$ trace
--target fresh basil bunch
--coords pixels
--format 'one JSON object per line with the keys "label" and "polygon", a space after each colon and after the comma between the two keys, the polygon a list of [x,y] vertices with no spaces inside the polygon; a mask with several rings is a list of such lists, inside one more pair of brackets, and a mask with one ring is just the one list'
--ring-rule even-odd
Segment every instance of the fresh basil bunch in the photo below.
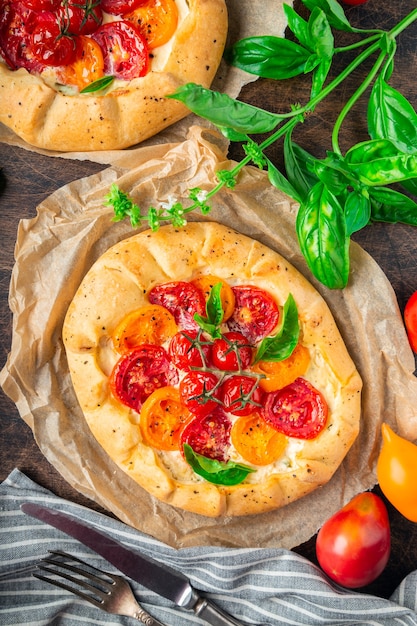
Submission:
{"label": "fresh basil bunch", "polygon": [[[390,31],[356,29],[350,23],[337,0],[301,0],[311,13],[307,21],[288,5],[284,4],[288,25],[297,41],[271,36],[249,37],[238,42],[226,52],[226,59],[233,65],[258,76],[280,80],[307,73],[311,73],[311,98],[305,106],[294,106],[288,114],[272,113],[233,99],[226,95],[190,83],[178,89],[171,97],[181,101],[193,112],[215,124],[230,141],[243,143],[246,157],[229,172],[218,172],[219,185],[207,195],[206,201],[224,185],[233,187],[243,166],[249,163],[267,169],[270,182],[299,203],[296,226],[299,245],[313,275],[328,288],[344,288],[349,280],[349,247],[351,235],[373,221],[400,222],[417,226],[417,203],[409,196],[417,193],[417,114],[406,98],[389,84],[396,48],[396,37],[417,19],[416,8]],[[293,129],[325,98],[365,61],[373,57],[375,61],[367,76],[342,108],[333,129],[331,140],[332,146],[324,159],[317,159],[292,140]],[[339,147],[339,134],[344,120],[356,102],[368,90],[370,90],[367,119],[370,140],[355,145],[343,155]],[[334,55],[357,49],[360,53],[336,78],[326,84]],[[278,170],[264,154],[266,148],[282,138],[283,144],[285,174]],[[336,48],[334,38],[337,30],[359,35],[359,40],[348,46]],[[262,143],[256,143],[251,135],[271,133]],[[404,192],[392,188],[393,183],[402,184]],[[195,204],[183,212],[198,208]]]}

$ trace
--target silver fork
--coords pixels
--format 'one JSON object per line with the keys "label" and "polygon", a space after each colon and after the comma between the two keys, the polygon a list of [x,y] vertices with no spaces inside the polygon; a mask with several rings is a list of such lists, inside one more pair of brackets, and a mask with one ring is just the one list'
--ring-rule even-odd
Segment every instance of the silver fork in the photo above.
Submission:
{"label": "silver fork", "polygon": [[[161,622],[154,618],[140,606],[134,596],[130,586],[126,579],[121,576],[104,572],[69,554],[61,551],[49,551],[50,556],[44,557],[37,565],[38,572],[34,572],[33,576],[39,579],[71,592],[97,607],[111,614],[129,616],[148,626],[165,626]],[[64,580],[71,582],[76,586],[68,585]]]}

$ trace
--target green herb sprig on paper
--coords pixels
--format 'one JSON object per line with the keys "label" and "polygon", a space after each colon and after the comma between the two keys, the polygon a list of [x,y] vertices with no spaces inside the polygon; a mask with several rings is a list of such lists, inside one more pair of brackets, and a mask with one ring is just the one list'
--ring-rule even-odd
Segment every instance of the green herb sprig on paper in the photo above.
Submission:
{"label": "green herb sprig on paper", "polygon": [[[417,113],[407,99],[388,83],[393,71],[397,36],[417,20],[417,7],[389,31],[359,29],[352,26],[337,0],[301,0],[309,12],[309,19],[304,19],[289,5],[283,4],[288,26],[297,41],[271,36],[250,37],[237,42],[225,55],[229,63],[257,76],[278,80],[305,74],[311,74],[310,100],[304,105],[294,104],[289,113],[272,113],[236,100],[224,94],[190,83],[179,88],[171,97],[184,103],[191,111],[213,123],[231,142],[241,142],[246,156],[230,170],[217,171],[218,184],[207,193],[195,188],[189,192],[188,207],[175,200],[157,209],[152,207],[143,216],[138,206],[132,220],[132,208],[124,212],[117,196],[120,190],[113,189],[113,199],[107,199],[115,208],[115,220],[130,217],[133,226],[146,223],[155,230],[166,220],[176,225],[185,225],[187,213],[199,209],[204,215],[210,211],[209,199],[224,187],[233,188],[238,182],[239,173],[248,163],[267,170],[269,182],[299,203],[296,228],[300,248],[313,275],[328,288],[342,288],[347,285],[350,269],[349,247],[351,235],[374,221],[401,222],[417,226],[417,202],[409,196],[417,194]],[[294,128],[305,120],[325,98],[364,63],[373,58],[373,64],[367,75],[340,110],[331,135],[331,147],[322,160],[317,158],[292,140]],[[356,102],[369,91],[367,119],[370,140],[355,144],[343,155],[339,145],[340,130]],[[335,79],[327,81],[334,57],[355,50],[359,53]],[[266,148],[282,139],[285,173],[281,172],[265,155]],[[349,32],[358,39],[354,43],[340,48],[334,44],[337,31]],[[250,135],[267,134],[267,138],[258,144]],[[404,192],[392,188],[393,183],[403,185]]]}

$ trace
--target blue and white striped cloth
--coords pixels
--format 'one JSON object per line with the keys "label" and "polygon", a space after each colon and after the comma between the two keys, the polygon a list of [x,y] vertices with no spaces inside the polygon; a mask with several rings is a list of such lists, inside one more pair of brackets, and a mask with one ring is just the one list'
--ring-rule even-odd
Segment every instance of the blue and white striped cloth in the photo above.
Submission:
{"label": "blue and white striped cloth", "polygon": [[[313,564],[291,551],[280,549],[194,547],[176,550],[117,521],[83,507],[57,497],[33,482],[15,469],[0,487],[0,626],[29,626],[83,626],[104,624],[127,625],[133,623],[133,619],[106,614],[73,595],[34,578],[31,574],[37,561],[54,548],[67,551],[101,569],[115,572],[114,567],[63,533],[25,515],[20,510],[20,505],[26,501],[52,505],[94,525],[128,546],[137,549],[182,571],[196,588],[206,592],[210,598],[244,624],[268,626],[283,625],[291,626],[324,624],[328,625],[417,626],[417,571],[406,577],[390,600],[334,588]],[[147,590],[133,581],[132,588],[144,608],[168,626],[182,626],[203,624],[201,620],[190,613],[175,607],[168,601]]]}

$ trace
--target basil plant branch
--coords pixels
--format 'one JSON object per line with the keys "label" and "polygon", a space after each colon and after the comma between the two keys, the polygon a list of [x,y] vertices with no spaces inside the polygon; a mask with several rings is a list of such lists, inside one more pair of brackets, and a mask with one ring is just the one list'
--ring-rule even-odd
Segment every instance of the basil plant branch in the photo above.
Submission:
{"label": "basil plant branch", "polygon": [[[209,193],[198,189],[190,190],[188,207],[175,200],[158,208],[151,207],[146,215],[118,188],[113,188],[107,200],[114,208],[116,220],[130,217],[133,227],[146,222],[155,230],[166,220],[178,226],[185,225],[187,213],[199,209],[204,215],[210,211],[209,199],[224,187],[233,188],[238,182],[238,174],[248,163],[267,170],[269,182],[299,203],[296,224],[297,236],[301,251],[312,273],[321,283],[330,288],[344,288],[348,283],[350,267],[349,248],[351,235],[374,221],[396,222],[417,225],[417,202],[411,197],[417,194],[417,113],[407,99],[388,83],[393,71],[397,36],[417,20],[417,7],[389,31],[357,29],[350,24],[340,4],[335,0],[302,0],[310,15],[306,20],[288,5],[283,4],[289,28],[295,41],[275,36],[258,36],[240,40],[224,54],[230,64],[260,77],[281,80],[305,74],[311,74],[310,98],[306,105],[293,104],[288,113],[273,113],[231,98],[227,95],[190,83],[181,87],[169,97],[183,102],[191,111],[215,125],[232,142],[241,142],[246,156],[231,169],[217,172],[218,183]],[[331,133],[331,148],[323,159],[318,159],[292,140],[294,128],[305,120],[326,97],[366,61],[374,63],[363,80],[340,111]],[[369,95],[367,108],[368,140],[355,144],[343,155],[339,146],[339,137],[343,123],[355,104],[367,91]],[[334,56],[357,50],[357,56],[330,82],[328,78]],[[285,173],[281,172],[265,155],[266,148],[282,139]],[[339,31],[349,32],[358,39],[351,44],[343,47],[335,47],[335,35]],[[256,142],[253,135],[267,135],[263,142]]]}

